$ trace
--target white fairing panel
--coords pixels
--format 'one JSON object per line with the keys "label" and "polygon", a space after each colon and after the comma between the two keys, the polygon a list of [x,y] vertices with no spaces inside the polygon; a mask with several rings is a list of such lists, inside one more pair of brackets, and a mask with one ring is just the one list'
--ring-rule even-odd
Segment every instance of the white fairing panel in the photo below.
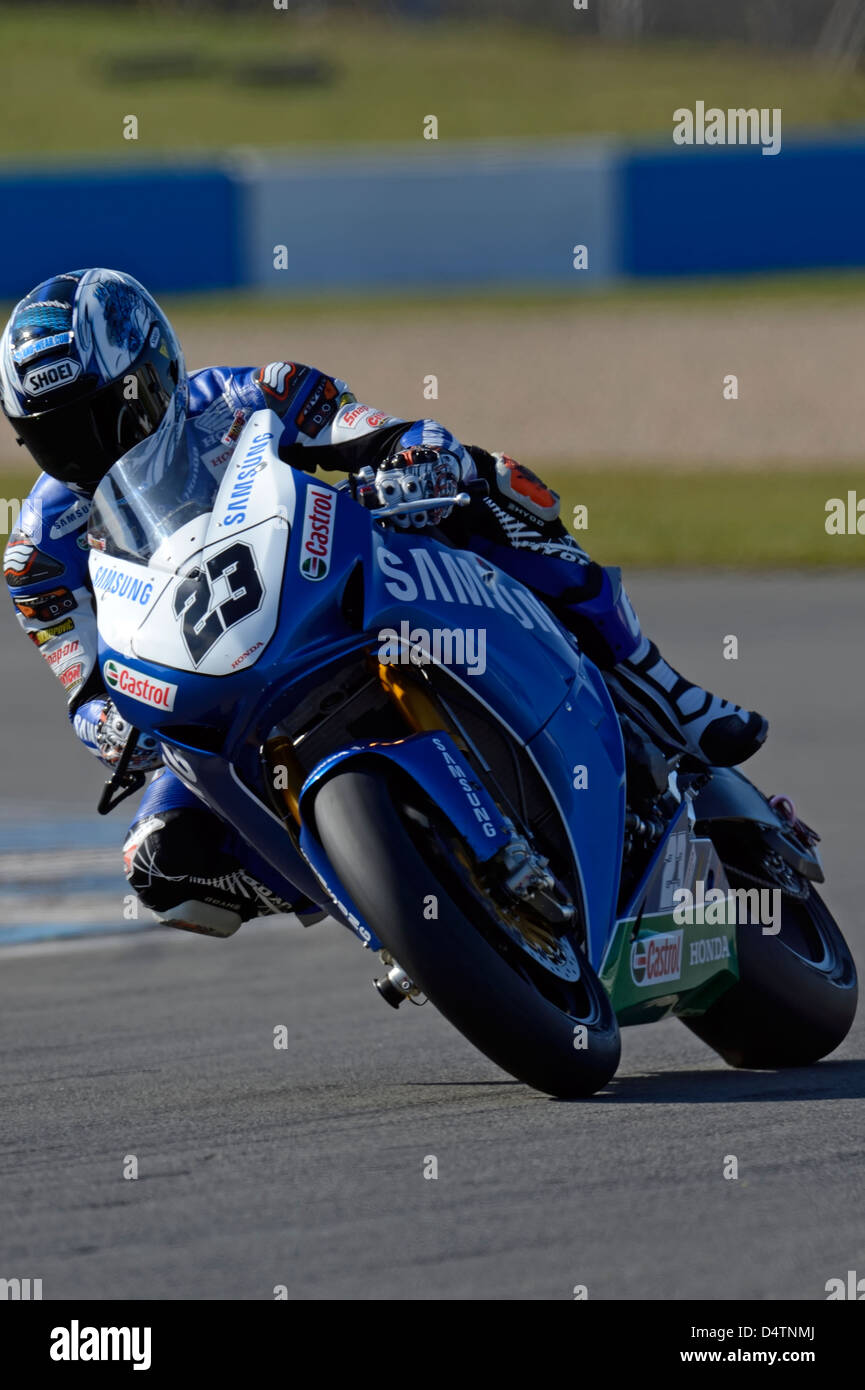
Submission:
{"label": "white fairing panel", "polygon": [[275,453],[278,418],[264,410],[250,418],[226,470],[210,514],[186,523],[161,544],[147,566],[93,554],[90,567],[98,604],[98,622],[104,641],[119,653],[165,666],[211,676],[229,675],[255,664],[276,629],[286,552],[297,499],[292,471]]}
{"label": "white fairing panel", "polygon": [[161,570],[156,570],[115,557],[107,558],[94,551],[89,560],[90,577],[97,603],[98,627],[101,636],[108,645],[125,656],[133,656],[133,637],[171,581],[171,577]]}

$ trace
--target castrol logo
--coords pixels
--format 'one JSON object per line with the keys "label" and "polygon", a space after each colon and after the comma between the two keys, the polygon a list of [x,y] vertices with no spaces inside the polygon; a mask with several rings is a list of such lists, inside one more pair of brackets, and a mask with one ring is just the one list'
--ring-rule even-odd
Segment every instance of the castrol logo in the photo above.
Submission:
{"label": "castrol logo", "polygon": [[300,572],[308,580],[317,581],[323,579],[329,571],[332,547],[335,504],[335,494],[331,490],[309,485],[306,494],[301,546]]}
{"label": "castrol logo", "polygon": [[637,986],[645,987],[679,979],[681,974],[682,954],[682,931],[637,939],[631,949],[630,965],[632,978]]}
{"label": "castrol logo", "polygon": [[169,711],[173,710],[177,689],[176,685],[149,677],[143,673],[109,658],[104,664],[103,673],[107,687],[130,698],[151,706]]}

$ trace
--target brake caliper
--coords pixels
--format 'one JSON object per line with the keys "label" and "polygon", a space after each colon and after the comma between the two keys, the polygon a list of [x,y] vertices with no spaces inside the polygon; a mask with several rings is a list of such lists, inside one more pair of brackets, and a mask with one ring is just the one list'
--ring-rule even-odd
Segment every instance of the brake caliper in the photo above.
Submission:
{"label": "brake caliper", "polygon": [[512,899],[531,905],[546,922],[553,926],[565,928],[573,921],[575,909],[549,867],[549,861],[535,850],[525,838],[517,832],[511,821],[505,819],[505,825],[512,835],[509,842],[499,851],[494,860],[504,869],[506,875],[502,886]]}

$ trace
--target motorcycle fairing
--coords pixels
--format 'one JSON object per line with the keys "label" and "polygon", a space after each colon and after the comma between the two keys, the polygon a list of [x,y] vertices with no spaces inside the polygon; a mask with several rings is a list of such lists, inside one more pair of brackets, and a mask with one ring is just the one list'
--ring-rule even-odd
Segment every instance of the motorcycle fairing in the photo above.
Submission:
{"label": "motorcycle fairing", "polygon": [[[262,786],[261,746],[304,697],[327,685],[329,666],[374,658],[382,629],[398,629],[407,616],[415,629],[482,628],[486,636],[486,669],[473,671],[457,661],[446,669],[528,751],[567,828],[583,897],[590,960],[603,966],[614,1001],[632,1021],[675,1007],[686,983],[691,1001],[704,977],[680,971],[680,979],[647,989],[626,976],[634,944],[670,932],[670,912],[654,890],[666,850],[657,851],[647,872],[643,899],[615,924],[624,819],[624,755],[618,719],[601,675],[538,599],[488,561],[413,531],[382,530],[347,493],[289,469],[272,448],[279,427],[265,410],[251,419],[237,447],[237,462],[221,481],[207,528],[179,529],[141,563],[101,553],[90,562],[119,570],[96,590],[103,666],[120,658],[135,672],[176,687],[170,711],[116,692],[123,717],[161,739],[167,764],[306,896],[329,908],[371,948],[377,938],[338,882],[308,825],[298,848]],[[417,735],[374,747],[350,739],[317,765],[303,786],[303,805],[322,777],[355,756],[398,762],[433,797],[480,857],[503,844],[501,819],[484,790],[484,806],[496,835],[485,836],[457,776],[447,768],[435,740],[460,762],[446,735]],[[207,651],[189,650],[185,622],[196,638],[238,593],[219,573],[211,577],[212,604],[197,603],[190,573],[237,544],[247,546],[266,594],[236,623],[221,620]],[[576,768],[587,771],[588,786],[577,786]]]}
{"label": "motorcycle fairing", "polygon": [[272,412],[260,410],[253,417],[218,486],[211,510],[185,521],[161,539],[145,563],[94,549],[89,563],[98,603],[100,633],[105,643],[123,657],[132,657],[167,669],[225,677],[258,661],[278,625],[284,565],[296,499],[293,471],[284,465],[278,470],[266,467],[271,455],[266,450],[278,434],[267,426]]}
{"label": "motorcycle fairing", "polygon": [[[729,885],[720,860],[710,840],[694,835],[692,808],[683,803],[655,851],[644,876],[612,931],[599,971],[621,1025],[650,1022],[672,1013],[679,1015],[702,1012],[739,977],[735,922],[701,923],[693,912],[691,921],[678,922],[674,914],[677,890],[687,889],[700,905],[699,883],[726,893]],[[659,954],[659,948],[667,953],[665,961],[652,980],[652,953]]]}

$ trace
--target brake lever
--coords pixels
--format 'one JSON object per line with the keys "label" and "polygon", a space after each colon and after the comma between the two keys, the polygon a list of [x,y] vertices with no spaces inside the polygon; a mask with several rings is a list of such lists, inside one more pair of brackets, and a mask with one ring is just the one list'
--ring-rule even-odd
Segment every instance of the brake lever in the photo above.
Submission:
{"label": "brake lever", "polygon": [[370,515],[375,521],[398,515],[428,511],[444,507],[458,506],[463,507],[470,504],[472,499],[468,492],[460,492],[453,497],[420,499],[392,504],[391,506],[374,509],[370,509]]}

